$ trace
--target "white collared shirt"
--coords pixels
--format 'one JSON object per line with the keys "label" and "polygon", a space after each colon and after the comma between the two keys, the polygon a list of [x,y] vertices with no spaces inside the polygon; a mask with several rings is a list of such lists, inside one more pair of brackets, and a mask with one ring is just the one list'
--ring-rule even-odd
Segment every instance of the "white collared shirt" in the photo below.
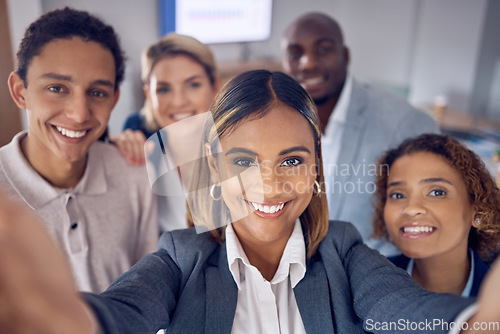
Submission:
{"label": "white collared shirt", "polygon": [[305,275],[306,269],[306,255],[305,244],[300,222],[298,218],[285,248],[277,270],[273,278],[270,282],[265,279],[255,266],[251,265],[230,223],[226,229],[226,244],[229,268],[238,288],[238,296],[235,316],[231,333],[267,333],[274,334],[278,333],[303,334],[305,330],[295,298],[293,289]]}
{"label": "white collared shirt", "polygon": [[341,141],[346,120],[348,108],[350,104],[353,81],[352,76],[348,73],[338,101],[330,116],[321,140],[322,142],[322,151],[326,153],[322,155],[324,166],[330,166],[337,163],[342,141]]}

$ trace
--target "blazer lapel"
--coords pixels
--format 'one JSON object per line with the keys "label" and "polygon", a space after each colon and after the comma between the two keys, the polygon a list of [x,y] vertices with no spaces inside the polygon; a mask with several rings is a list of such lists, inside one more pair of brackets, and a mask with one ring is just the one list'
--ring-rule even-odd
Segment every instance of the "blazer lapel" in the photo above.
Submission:
{"label": "blazer lapel", "polygon": [[295,286],[294,291],[296,301],[307,333],[334,333],[332,310],[330,303],[330,294],[326,272],[321,261],[308,261],[307,268],[307,273],[301,281]]}
{"label": "blazer lapel", "polygon": [[[366,126],[366,118],[364,115],[366,108],[366,97],[364,88],[353,77],[352,90],[346,120],[342,136],[342,144],[337,161],[338,170],[340,171],[348,166],[350,172],[352,168],[353,168],[359,153],[359,148],[361,145],[364,130]],[[335,213],[335,218],[340,216],[345,196],[333,196],[336,198],[332,202],[334,207],[329,209]],[[345,178],[337,176],[336,179],[342,179],[345,183],[350,177]]]}
{"label": "blazer lapel", "polygon": [[228,266],[226,247],[223,245],[219,247],[218,256],[214,254],[209,261],[209,265],[205,270],[206,302],[206,320],[205,333],[230,333],[232,328],[234,318],[236,309],[238,290]]}

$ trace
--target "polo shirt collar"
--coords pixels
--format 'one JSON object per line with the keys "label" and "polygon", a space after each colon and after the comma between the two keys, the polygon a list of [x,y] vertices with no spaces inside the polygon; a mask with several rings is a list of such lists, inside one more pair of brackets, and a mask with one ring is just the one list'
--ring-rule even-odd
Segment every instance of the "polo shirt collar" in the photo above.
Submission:
{"label": "polo shirt collar", "polygon": [[22,152],[20,143],[27,135],[27,131],[23,131],[14,136],[9,144],[4,147],[4,153],[0,157],[0,162],[6,175],[13,187],[23,199],[32,209],[37,210],[41,208],[46,204],[69,191],[76,193],[96,194],[106,192],[107,187],[105,175],[105,171],[103,159],[96,154],[90,154],[95,148],[96,142],[91,146],[88,155],[87,165],[83,177],[74,189],[65,189],[54,187],[41,176],[31,165]]}

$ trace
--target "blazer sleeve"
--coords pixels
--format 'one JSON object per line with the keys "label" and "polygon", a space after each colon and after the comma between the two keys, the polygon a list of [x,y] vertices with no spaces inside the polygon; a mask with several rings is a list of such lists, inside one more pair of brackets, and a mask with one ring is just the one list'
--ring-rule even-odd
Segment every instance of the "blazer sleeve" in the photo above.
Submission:
{"label": "blazer sleeve", "polygon": [[352,293],[354,311],[363,321],[364,329],[369,332],[378,333],[423,333],[445,333],[449,331],[444,322],[451,324],[461,311],[474,302],[474,300],[448,294],[439,294],[428,291],[422,288],[403,270],[396,267],[376,251],[369,248],[362,243],[360,235],[350,223],[337,223],[329,226],[335,230],[334,241],[348,277]]}
{"label": "blazer sleeve", "polygon": [[[115,281],[106,291],[99,295],[83,293],[83,297],[91,306],[98,320],[102,334],[147,334],[155,333],[160,329],[166,328],[169,324],[171,317],[176,306],[177,300],[181,287],[181,271],[174,260],[175,256],[171,256],[172,252],[161,249],[155,253],[147,255],[136,264],[127,272],[120,276]],[[167,233],[162,236],[162,243],[173,246],[171,234]]]}

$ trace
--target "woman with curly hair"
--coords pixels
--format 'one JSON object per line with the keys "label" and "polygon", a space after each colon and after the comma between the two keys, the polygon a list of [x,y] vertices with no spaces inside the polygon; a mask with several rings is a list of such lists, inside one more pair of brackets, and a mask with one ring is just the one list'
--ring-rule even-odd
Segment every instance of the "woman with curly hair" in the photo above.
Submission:
{"label": "woman with curly hair", "polygon": [[374,222],[374,237],[391,239],[404,255],[388,258],[396,265],[404,269],[422,286],[430,291],[451,293],[467,297],[477,296],[480,285],[489,268],[483,261],[489,262],[492,252],[498,251],[500,238],[500,193],[493,179],[478,156],[449,136],[426,134],[404,141],[400,146],[385,153],[379,161]]}

